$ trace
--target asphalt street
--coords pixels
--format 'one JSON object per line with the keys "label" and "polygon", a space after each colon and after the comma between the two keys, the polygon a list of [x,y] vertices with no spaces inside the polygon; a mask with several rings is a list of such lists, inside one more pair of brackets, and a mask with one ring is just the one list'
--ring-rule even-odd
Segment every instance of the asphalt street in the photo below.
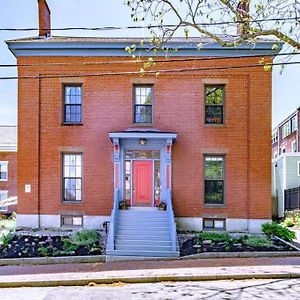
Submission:
{"label": "asphalt street", "polygon": [[73,300],[79,299],[92,300],[102,300],[111,299],[115,300],[148,299],[166,300],[183,299],[273,299],[299,299],[300,291],[300,279],[291,279],[287,280],[279,279],[274,279],[270,280],[248,280],[226,281],[177,282],[168,282],[141,284],[131,284],[117,283],[110,285],[96,285],[92,283],[88,286],[80,287],[65,287],[43,288],[5,288],[1,289],[1,300],[19,300],[17,299],[44,300],[64,299]]}

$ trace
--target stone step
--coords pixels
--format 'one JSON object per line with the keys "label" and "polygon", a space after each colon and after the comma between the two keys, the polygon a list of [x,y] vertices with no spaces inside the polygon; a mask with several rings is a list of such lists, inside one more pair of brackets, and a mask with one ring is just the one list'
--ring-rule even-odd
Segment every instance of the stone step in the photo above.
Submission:
{"label": "stone step", "polygon": [[139,244],[146,245],[152,245],[154,244],[158,246],[171,246],[172,244],[171,240],[154,240],[156,241],[144,239],[144,240],[139,239],[135,239],[129,240],[120,239],[116,241],[116,245],[141,245]]}
{"label": "stone step", "polygon": [[162,252],[167,251],[171,251],[173,247],[169,246],[160,246],[155,243],[156,244],[150,245],[139,244],[133,245],[125,245],[123,244],[121,245],[117,243],[115,247],[116,250],[121,250],[139,251],[158,251]]}
{"label": "stone step", "polygon": [[121,234],[117,233],[115,236],[115,241],[117,242],[127,240],[143,240],[150,241],[150,240],[154,242],[157,241],[171,241],[170,234],[164,235],[148,235],[146,236],[142,234],[138,234],[132,233]]}
{"label": "stone step", "polygon": [[145,251],[125,250],[108,250],[107,252],[106,250],[106,255],[121,256],[133,256],[152,257],[178,257],[179,255],[179,251]]}
{"label": "stone step", "polygon": [[121,227],[117,227],[116,234],[120,235],[121,234],[130,234],[139,236],[140,235],[147,236],[166,235],[170,235],[170,231],[169,228],[164,229],[158,228],[157,227],[154,231],[152,228],[137,228],[137,227],[130,229]]}

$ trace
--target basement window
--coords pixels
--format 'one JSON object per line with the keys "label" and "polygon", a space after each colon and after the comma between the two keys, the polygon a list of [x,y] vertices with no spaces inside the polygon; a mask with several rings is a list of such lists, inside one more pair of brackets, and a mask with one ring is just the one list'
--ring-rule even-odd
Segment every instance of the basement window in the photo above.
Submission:
{"label": "basement window", "polygon": [[66,226],[71,227],[69,226],[76,227],[82,227],[83,223],[83,217],[81,216],[76,216],[65,215],[61,216],[61,226]]}
{"label": "basement window", "polygon": [[[7,199],[8,197],[8,191],[6,190],[0,190],[0,201],[3,200]],[[0,212],[5,212],[9,209],[8,208],[7,206],[3,206],[1,207],[0,205]]]}
{"label": "basement window", "polygon": [[226,226],[225,227],[226,223],[225,219],[217,219],[210,218],[206,219],[203,219],[203,229],[206,230],[225,230]]}

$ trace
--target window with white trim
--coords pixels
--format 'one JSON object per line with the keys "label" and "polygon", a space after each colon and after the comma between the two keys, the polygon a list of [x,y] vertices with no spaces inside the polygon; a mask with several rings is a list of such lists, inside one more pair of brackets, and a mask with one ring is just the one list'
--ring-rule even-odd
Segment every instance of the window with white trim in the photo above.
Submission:
{"label": "window with white trim", "polygon": [[273,130],[272,137],[272,143],[276,143],[278,140],[278,132],[276,129],[274,132]]}
{"label": "window with white trim", "polygon": [[82,201],[82,154],[77,154],[63,154],[63,201],[68,202],[77,202]]}
{"label": "window with white trim", "polygon": [[[3,200],[7,199],[8,197],[8,191],[6,190],[0,190],[0,201]],[[0,212],[6,212],[8,208],[7,206],[3,206],[1,207],[0,205]]]}
{"label": "window with white trim", "polygon": [[297,164],[297,176],[300,176],[300,161],[298,161]]}
{"label": "window with white trim", "polygon": [[204,195],[204,204],[212,204],[223,205],[224,203],[224,156],[216,155],[205,155],[205,171],[204,190],[205,194]]}
{"label": "window with white trim", "polygon": [[293,132],[297,130],[297,115],[296,115],[292,117],[291,120],[291,132]]}
{"label": "window with white trim", "polygon": [[297,152],[297,141],[295,140],[293,140],[291,144],[292,148],[291,146],[292,149],[292,152]]}
{"label": "window with white trim", "polygon": [[286,138],[291,132],[291,124],[290,120],[288,121],[284,124],[282,126],[282,138]]}
{"label": "window with white trim", "polygon": [[153,102],[153,86],[151,85],[134,85],[134,123],[152,123],[152,119],[153,109],[152,110]]}
{"label": "window with white trim", "polygon": [[278,154],[276,150],[274,153],[273,159],[274,157],[274,159],[277,158]]}
{"label": "window with white trim", "polygon": [[7,181],[8,179],[8,161],[0,161],[0,181]]}

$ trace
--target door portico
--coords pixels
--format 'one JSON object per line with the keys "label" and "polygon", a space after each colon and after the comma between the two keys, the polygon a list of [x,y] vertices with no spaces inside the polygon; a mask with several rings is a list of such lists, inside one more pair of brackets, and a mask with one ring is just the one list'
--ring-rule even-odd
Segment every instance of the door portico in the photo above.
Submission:
{"label": "door portico", "polygon": [[118,191],[120,201],[126,200],[126,202],[132,206],[155,206],[165,199],[167,189],[171,189],[171,151],[173,143],[178,134],[156,131],[129,131],[108,133],[114,145],[114,186],[115,192]]}

